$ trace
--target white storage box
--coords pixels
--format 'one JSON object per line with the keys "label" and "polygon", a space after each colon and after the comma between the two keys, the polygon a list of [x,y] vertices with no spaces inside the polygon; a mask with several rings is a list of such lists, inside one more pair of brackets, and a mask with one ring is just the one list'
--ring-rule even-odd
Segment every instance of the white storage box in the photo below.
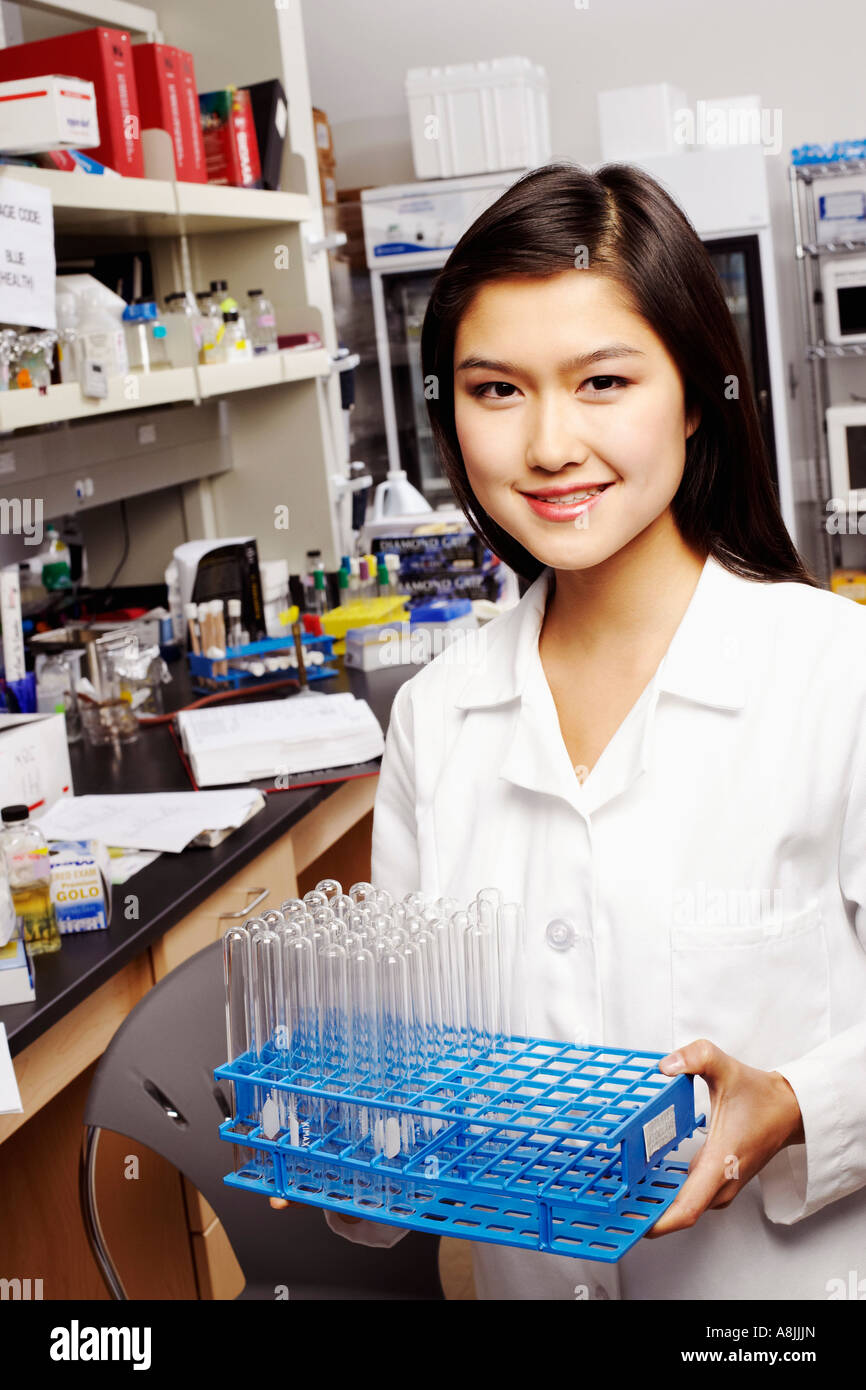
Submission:
{"label": "white storage box", "polygon": [[0,83],[0,152],[8,154],[30,154],[66,148],[83,149],[96,147],[100,144],[94,83],[74,77],[52,75],[21,79]]}
{"label": "white storage box", "polygon": [[601,157],[603,162],[626,161],[643,157],[685,152],[687,145],[676,140],[677,112],[686,108],[686,90],[666,83],[600,91],[597,95]]}
{"label": "white storage box", "polygon": [[36,817],[64,796],[73,794],[72,778],[67,744],[65,715],[61,713],[46,715],[0,713],[0,805],[27,804]]}
{"label": "white storage box", "polygon": [[546,70],[527,58],[513,57],[486,61],[408,70],[406,80],[415,171],[418,180],[536,167],[551,160]]}

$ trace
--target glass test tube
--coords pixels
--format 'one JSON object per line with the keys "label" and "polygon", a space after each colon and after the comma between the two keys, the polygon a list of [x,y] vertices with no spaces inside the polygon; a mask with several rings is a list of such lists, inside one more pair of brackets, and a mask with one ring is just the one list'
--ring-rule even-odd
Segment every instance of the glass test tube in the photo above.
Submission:
{"label": "glass test tube", "polygon": [[[373,1098],[381,1088],[381,1054],[379,1025],[380,1019],[376,957],[370,950],[362,947],[349,956],[348,971],[351,1019],[349,1076],[351,1086],[356,1095]],[[384,1129],[381,1111],[374,1105],[358,1105],[353,1108],[350,1137],[357,1146],[357,1155],[370,1161],[384,1151]],[[375,1166],[368,1172],[356,1171],[353,1176],[353,1193],[356,1204],[382,1208],[385,1198],[383,1176]]]}
{"label": "glass test tube", "polygon": [[525,1038],[527,1034],[526,969],[525,950],[525,914],[522,904],[515,902],[501,903],[498,914],[500,977],[500,1031],[504,1038],[516,1037]]}
{"label": "glass test tube", "polygon": [[[348,1081],[349,1043],[348,959],[344,946],[330,941],[319,950],[318,959],[320,1042],[323,1081],[328,1090],[345,1091]],[[345,1146],[351,1106],[331,1100],[322,1100],[325,1149],[332,1156]],[[325,1183],[339,1183],[343,1177],[341,1166],[337,1161],[326,1164]]]}
{"label": "glass test tube", "polygon": [[[226,1026],[228,1062],[238,1061],[249,1053],[251,1044],[250,997],[251,965],[249,933],[242,925],[235,925],[226,932],[223,939],[224,976],[226,995]],[[259,1124],[256,1088],[251,1085],[238,1087],[231,1082],[231,1108],[235,1127],[242,1132],[248,1132]],[[239,1172],[251,1165],[257,1172],[257,1156],[254,1150],[236,1143],[233,1147],[234,1171]]]}
{"label": "glass test tube", "polygon": [[[317,1085],[321,1078],[321,1070],[314,944],[308,936],[283,934],[282,941],[284,976],[288,992],[288,1005],[293,1025],[291,1053],[295,1083],[304,1086]],[[306,1149],[321,1135],[321,1107],[319,1098],[291,1092],[289,1096],[289,1123],[290,1143],[297,1148]],[[292,1169],[294,1181],[309,1191],[320,1191],[322,1187],[321,1171],[300,1153],[293,1156]]]}
{"label": "glass test tube", "polygon": [[[260,1065],[269,1068],[279,1063],[276,1034],[279,1024],[281,982],[280,935],[263,924],[250,933],[252,963],[253,1011],[253,1043]],[[258,1089],[261,1108],[261,1132],[263,1137],[270,1140],[275,1139],[281,1126],[281,1093],[264,1081]],[[274,1179],[273,1155],[263,1151],[259,1156],[264,1176]]]}
{"label": "glass test tube", "polygon": [[[405,1085],[408,1053],[407,1030],[409,1015],[408,982],[406,960],[401,951],[393,949],[388,943],[379,958],[377,964],[379,991],[380,1044],[382,1055],[382,1069],[383,1091],[386,1098]],[[383,1153],[386,1161],[400,1158],[401,1152],[406,1154],[404,1129],[399,1112],[383,1109]],[[403,1184],[391,1174],[386,1174],[385,1203],[388,1208],[401,1197]]]}

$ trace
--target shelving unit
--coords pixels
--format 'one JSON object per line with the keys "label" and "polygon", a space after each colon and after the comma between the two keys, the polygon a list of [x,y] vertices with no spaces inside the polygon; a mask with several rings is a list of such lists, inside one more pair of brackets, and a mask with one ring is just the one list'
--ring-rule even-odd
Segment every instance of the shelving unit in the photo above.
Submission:
{"label": "shelving unit", "polygon": [[833,401],[828,365],[866,357],[866,345],[836,345],[825,342],[820,273],[821,258],[866,252],[866,239],[847,239],[823,243],[818,241],[813,184],[818,180],[866,173],[866,160],[789,165],[789,178],[798,272],[799,296],[805,360],[808,365],[809,391],[808,404],[813,446],[816,528],[822,541],[823,578],[828,580],[832,569],[855,565],[861,569],[866,562],[862,535],[850,535],[850,550],[846,557],[845,537],[827,530],[827,504],[832,496],[826,429],[826,409],[832,404],[842,404],[841,400]]}
{"label": "shelving unit", "polygon": [[[137,546],[134,509],[130,517],[133,542],[120,582],[160,582],[177,539],[243,534],[256,535],[261,559],[288,558],[291,570],[300,570],[307,547],[320,546],[326,566],[335,566],[340,555],[331,479],[349,471],[338,380],[331,367],[337,344],[326,256],[313,253],[309,244],[324,239],[300,0],[283,0],[251,17],[228,0],[169,0],[155,11],[118,0],[22,0],[22,32],[5,34],[6,43],[41,37],[54,25],[88,27],[96,23],[125,29],[136,38],[171,42],[194,53],[199,91],[279,77],[286,91],[290,117],[278,191],[242,189],[153,178],[131,179],[12,166],[4,171],[8,177],[39,184],[51,193],[58,250],[74,261],[110,251],[148,252],[157,301],[172,291],[205,289],[212,279],[225,279],[238,299],[256,285],[273,301],[280,332],[316,331],[323,349],[280,351],[240,363],[200,366],[190,344],[170,343],[171,369],[112,380],[107,399],[91,400],[74,384],[4,394],[0,399],[0,449],[5,459],[4,495],[45,498],[45,520],[60,513],[79,513],[94,583],[112,571],[117,560],[119,528],[113,502],[153,492]],[[124,439],[111,487],[78,485],[92,473],[82,447],[86,439],[103,485],[110,467],[110,439]],[[30,557],[18,537],[1,537],[1,562]],[[273,517],[289,505],[291,529],[278,529]],[[219,448],[214,447],[214,421],[200,412],[219,409]]]}

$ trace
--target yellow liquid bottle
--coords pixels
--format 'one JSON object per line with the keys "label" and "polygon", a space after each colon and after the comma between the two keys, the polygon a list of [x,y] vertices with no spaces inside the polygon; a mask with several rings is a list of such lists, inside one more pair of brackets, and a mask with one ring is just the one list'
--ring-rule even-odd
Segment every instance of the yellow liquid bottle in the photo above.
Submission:
{"label": "yellow liquid bottle", "polygon": [[24,803],[3,807],[0,813],[3,824],[0,842],[19,930],[28,952],[31,956],[56,952],[62,944],[50,891],[50,864],[47,844],[39,827],[30,821],[28,808]]}
{"label": "yellow liquid bottle", "polygon": [[24,886],[12,888],[12,898],[22,937],[30,956],[58,951],[62,943],[51,898],[49,881],[42,878]]}

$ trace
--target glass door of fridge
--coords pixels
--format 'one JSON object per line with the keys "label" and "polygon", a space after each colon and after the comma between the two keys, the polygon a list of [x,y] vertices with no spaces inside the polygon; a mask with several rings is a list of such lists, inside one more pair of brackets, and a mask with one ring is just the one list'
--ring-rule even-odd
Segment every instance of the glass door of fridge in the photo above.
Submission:
{"label": "glass door of fridge", "polygon": [[704,243],[720,277],[728,307],[732,315],[748,369],[775,486],[778,494],[778,479],[763,292],[758,237],[749,234],[727,238],[712,239]]}
{"label": "glass door of fridge", "polygon": [[398,465],[406,470],[409,479],[434,507],[454,500],[450,485],[439,467],[427,414],[425,388],[421,359],[421,330],[437,270],[415,270],[388,274],[382,277],[391,378],[400,458]]}

